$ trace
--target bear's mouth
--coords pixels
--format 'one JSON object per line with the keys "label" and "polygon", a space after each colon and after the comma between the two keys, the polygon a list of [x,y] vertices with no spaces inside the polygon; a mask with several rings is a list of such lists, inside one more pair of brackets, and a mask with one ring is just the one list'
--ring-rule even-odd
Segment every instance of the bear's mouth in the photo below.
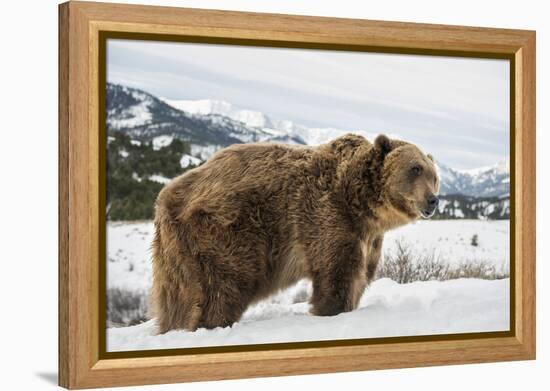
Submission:
{"label": "bear's mouth", "polygon": [[420,210],[420,215],[421,213],[422,218],[427,219],[432,217],[435,213],[435,209],[431,210]]}

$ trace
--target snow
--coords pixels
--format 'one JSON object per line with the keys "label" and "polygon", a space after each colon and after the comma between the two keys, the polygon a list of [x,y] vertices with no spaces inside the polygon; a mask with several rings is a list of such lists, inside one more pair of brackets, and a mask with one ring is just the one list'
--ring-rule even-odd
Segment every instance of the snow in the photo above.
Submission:
{"label": "snow", "polygon": [[119,155],[124,158],[128,157],[129,155],[129,153],[124,149],[120,149],[119,151]]}
{"label": "snow", "polygon": [[228,102],[220,100],[207,99],[197,100],[173,100],[165,98],[159,98],[164,102],[173,107],[191,114],[199,114],[204,115],[213,114],[229,115],[233,110],[233,106]]}
{"label": "snow", "polygon": [[132,175],[132,179],[133,179],[138,182],[141,182],[142,180],[142,178],[135,172],[133,172]]}
{"label": "snow", "polygon": [[[388,279],[374,281],[364,294],[358,310],[328,318],[309,315],[308,299],[311,292],[311,284],[305,280],[290,288],[249,308],[239,322],[230,327],[211,330],[200,329],[195,332],[175,331],[155,336],[154,321],[149,321],[137,326],[108,329],[108,350],[113,351],[205,346],[360,338],[507,330],[509,326],[509,279],[492,281],[469,279],[421,282],[400,285]],[[412,245],[415,252],[433,252],[445,261],[452,263],[482,259],[509,269],[509,221],[453,220],[423,220],[387,233],[384,240],[383,252],[394,251],[398,239]],[[148,221],[119,223],[110,221],[107,228],[107,286],[147,294],[151,286],[152,278],[150,245],[154,232],[153,222]],[[469,244],[474,233],[478,235],[479,246],[475,247]]]}
{"label": "snow", "polygon": [[438,209],[439,213],[443,213],[443,212],[448,204],[449,204],[449,201],[445,199],[440,199],[440,201],[438,205]]}
{"label": "snow", "polygon": [[[429,253],[433,252],[435,256],[452,264],[476,260],[481,260],[489,262],[493,265],[508,270],[510,261],[509,220],[421,220],[384,234],[383,251],[394,251],[397,241],[402,241],[414,248],[415,252]],[[474,234],[478,235],[479,246],[470,246],[471,239]]]}
{"label": "snow", "polygon": [[107,333],[107,351],[120,351],[253,344],[350,339],[495,331],[509,330],[509,279],[491,281],[472,279],[463,279],[441,282],[435,281],[398,284],[388,279],[381,279],[374,282],[361,298],[358,309],[331,317],[317,317],[310,314],[308,300],[312,285],[303,280],[296,286],[272,298],[253,306],[246,311],[241,320],[230,327],[212,329],[199,329],[194,332],[179,330],[156,336],[154,320],[130,327],[108,328]]}
{"label": "snow", "polygon": [[149,109],[151,102],[150,98],[144,97],[144,94],[140,94],[134,91],[132,95],[142,100],[137,104],[127,108],[115,118],[109,114],[108,125],[114,129],[129,128],[145,125],[152,121],[152,115]]}
{"label": "snow", "polygon": [[187,154],[184,154],[181,159],[180,162],[180,164],[182,168],[186,168],[191,165],[197,166],[201,164],[201,159],[195,157]]}
{"label": "snow", "polygon": [[464,216],[464,214],[462,210],[458,209],[457,208],[454,212],[454,216],[458,218],[463,218]]}
{"label": "snow", "polygon": [[162,98],[161,99],[166,103],[175,108],[194,115],[204,115],[215,114],[227,117],[253,128],[273,127],[269,118],[264,114],[258,111],[243,109],[238,109],[228,102],[220,100],[213,100],[209,99],[199,100],[173,100]]}
{"label": "snow", "polygon": [[504,206],[501,212],[501,215],[504,215],[507,211],[509,214],[510,203],[509,199],[504,201]]}
{"label": "snow", "polygon": [[455,194],[457,193],[476,196],[497,196],[509,191],[510,177],[508,161],[501,161],[494,165],[466,170],[459,170],[448,167],[437,160],[436,165],[440,179],[442,194]]}
{"label": "snow", "polygon": [[191,144],[191,155],[192,155],[199,158],[204,161],[210,158],[212,155],[223,147],[219,145],[207,145]]}
{"label": "snow", "polygon": [[262,113],[258,111],[248,110],[241,110],[235,115],[234,119],[247,125],[251,127],[268,127],[271,125],[268,118]]}
{"label": "snow", "polygon": [[172,180],[169,178],[167,178],[161,175],[156,174],[149,176],[148,180],[153,181],[162,184],[166,184],[170,182]]}
{"label": "snow", "polygon": [[503,160],[493,165],[480,167],[466,170],[455,170],[462,173],[467,174],[473,177],[476,177],[491,171],[495,172],[498,176],[499,175],[509,174],[509,160]]}
{"label": "snow", "polygon": [[150,247],[154,232],[154,227],[152,221],[142,222],[125,223],[111,222],[107,224],[107,288],[119,288],[132,291],[146,291],[151,287],[152,275],[150,256]]}
{"label": "snow", "polygon": [[154,150],[158,150],[171,144],[173,140],[174,137],[169,135],[162,135],[160,136],[154,137],[152,141],[153,148]]}

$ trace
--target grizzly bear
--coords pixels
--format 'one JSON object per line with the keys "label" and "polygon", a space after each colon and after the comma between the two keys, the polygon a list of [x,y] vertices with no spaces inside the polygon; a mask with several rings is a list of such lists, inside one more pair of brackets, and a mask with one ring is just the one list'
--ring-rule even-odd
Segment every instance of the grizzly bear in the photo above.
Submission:
{"label": "grizzly bear", "polygon": [[312,283],[311,311],[314,315],[329,316],[355,309],[366,286],[373,278],[380,257],[384,232],[433,214],[438,203],[439,181],[432,157],[423,153],[416,145],[379,135],[373,144],[361,136],[348,134],[329,143],[314,147],[261,143],[232,145],[218,152],[206,163],[176,178],[164,187],[158,196],[155,207],[155,236],[153,242],[153,269],[152,308],[160,334],[175,329],[195,330],[200,327],[211,328],[228,326],[238,321],[249,305],[308,277]]}

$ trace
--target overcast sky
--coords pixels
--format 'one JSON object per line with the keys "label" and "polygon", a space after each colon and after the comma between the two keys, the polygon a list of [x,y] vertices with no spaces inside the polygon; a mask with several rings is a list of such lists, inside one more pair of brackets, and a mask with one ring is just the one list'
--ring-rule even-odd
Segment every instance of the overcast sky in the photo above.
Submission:
{"label": "overcast sky", "polygon": [[416,142],[442,162],[456,168],[464,169],[490,165],[509,157],[509,62],[505,60],[479,59],[272,48],[117,40],[108,40],[107,75],[109,81],[139,88],[158,96],[173,99],[214,99],[227,101],[240,108],[258,110],[278,119],[287,119],[306,126],[339,128],[351,131],[359,129],[374,133],[396,134],[408,141]]}

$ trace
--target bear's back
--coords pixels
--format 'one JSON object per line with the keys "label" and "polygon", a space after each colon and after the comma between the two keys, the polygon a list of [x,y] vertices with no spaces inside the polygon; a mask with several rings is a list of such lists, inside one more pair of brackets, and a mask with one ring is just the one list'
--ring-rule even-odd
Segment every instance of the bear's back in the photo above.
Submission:
{"label": "bear's back", "polygon": [[249,207],[256,202],[276,208],[288,206],[298,200],[301,194],[310,193],[314,198],[331,189],[334,183],[337,167],[344,161],[349,160],[361,145],[371,145],[365,138],[355,135],[346,135],[316,147],[267,143],[234,144],[215,153],[206,163],[176,178],[161,191],[157,204],[164,205],[177,214],[183,208],[197,207],[218,209],[230,203],[236,208]]}
{"label": "bear's back", "polygon": [[219,189],[223,192],[234,189],[244,190],[248,188],[268,185],[272,182],[280,182],[297,173],[302,172],[307,165],[313,152],[313,148],[279,144],[255,143],[253,144],[239,144],[228,147],[215,154],[210,160],[200,167],[204,185],[209,186],[216,184],[225,186],[225,190]]}
{"label": "bear's back", "polygon": [[202,165],[187,172],[172,180],[161,192],[157,200],[157,204],[168,209],[178,215],[182,208],[196,207],[218,206],[231,200],[239,200],[245,202],[260,198],[265,199],[276,193],[281,198],[292,189],[299,187],[315,148],[309,147],[262,143],[232,145],[219,151]]}

